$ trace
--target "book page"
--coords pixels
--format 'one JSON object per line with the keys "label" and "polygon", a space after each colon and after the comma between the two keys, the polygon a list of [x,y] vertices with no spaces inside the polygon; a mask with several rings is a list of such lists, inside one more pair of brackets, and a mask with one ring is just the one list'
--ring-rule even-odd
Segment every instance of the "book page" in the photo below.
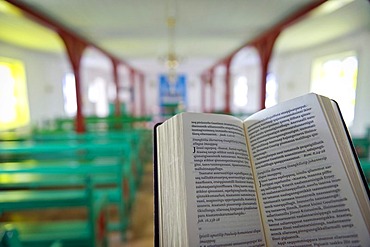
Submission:
{"label": "book page", "polygon": [[190,238],[189,242],[191,246],[263,246],[264,244],[259,213],[249,160],[242,122],[238,119],[230,116],[213,114],[184,113],[183,118],[187,185],[188,231]]}
{"label": "book page", "polygon": [[291,100],[269,109],[260,112],[247,119],[246,124],[259,186],[258,190],[263,203],[265,225],[268,225],[269,244],[276,246],[277,245],[299,246],[303,244],[310,244],[314,246],[367,246],[370,241],[370,236],[354,194],[343,163],[334,141],[318,100],[316,94],[311,94]]}

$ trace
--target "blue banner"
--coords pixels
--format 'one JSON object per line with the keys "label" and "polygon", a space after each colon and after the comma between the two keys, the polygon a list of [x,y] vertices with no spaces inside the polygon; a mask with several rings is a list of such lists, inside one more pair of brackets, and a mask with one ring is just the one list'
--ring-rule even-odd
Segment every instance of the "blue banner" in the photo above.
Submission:
{"label": "blue banner", "polygon": [[186,108],[187,102],[186,75],[178,75],[172,80],[169,79],[168,75],[160,75],[159,92],[159,101],[162,114],[174,114],[178,111]]}

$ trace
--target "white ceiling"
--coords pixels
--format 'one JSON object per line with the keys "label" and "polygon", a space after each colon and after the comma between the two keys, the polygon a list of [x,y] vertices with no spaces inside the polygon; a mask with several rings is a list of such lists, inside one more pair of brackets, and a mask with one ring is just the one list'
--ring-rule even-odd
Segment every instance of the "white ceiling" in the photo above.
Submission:
{"label": "white ceiling", "polygon": [[[159,58],[167,54],[168,42],[167,17],[172,14],[176,17],[175,40],[176,53],[184,59],[184,64],[197,64],[201,70],[227,55],[239,47],[306,5],[313,0],[72,0],[19,0],[42,12],[111,53],[134,65],[140,65],[142,71],[150,70],[154,67],[160,67]],[[281,51],[298,49],[324,42],[328,42],[334,38],[346,35],[362,28],[370,29],[370,5],[368,0],[332,0],[322,5],[318,11],[284,32],[279,39],[277,48]],[[16,14],[10,14],[2,10],[0,4],[0,41],[13,43],[30,48],[54,51],[62,48],[60,41],[51,33],[28,21]],[[338,9],[332,10],[327,9],[332,5]]]}

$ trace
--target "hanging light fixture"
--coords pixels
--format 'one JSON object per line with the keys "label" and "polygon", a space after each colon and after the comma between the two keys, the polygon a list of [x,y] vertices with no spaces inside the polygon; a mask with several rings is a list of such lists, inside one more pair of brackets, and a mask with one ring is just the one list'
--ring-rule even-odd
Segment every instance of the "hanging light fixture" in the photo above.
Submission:
{"label": "hanging light fixture", "polygon": [[168,36],[168,52],[166,58],[165,64],[168,69],[176,69],[178,66],[178,59],[175,50],[175,32],[176,20],[174,16],[171,16],[167,18]]}
{"label": "hanging light fixture", "polygon": [[168,70],[168,77],[169,81],[175,83],[177,75],[176,70],[179,64],[177,54],[176,56],[175,49],[175,44],[174,40],[175,36],[175,32],[176,20],[174,16],[170,16],[167,20],[168,34],[168,51],[166,59],[165,64]]}
{"label": "hanging light fixture", "polygon": [[175,41],[176,19],[176,5],[175,1],[168,0],[166,8],[167,12],[167,16],[166,20],[167,28],[168,33],[167,33],[168,50],[166,55],[161,59],[165,66],[168,71],[168,78],[170,82],[175,82],[177,77],[177,75],[176,70],[179,65],[179,60],[180,60],[177,54],[176,55]]}

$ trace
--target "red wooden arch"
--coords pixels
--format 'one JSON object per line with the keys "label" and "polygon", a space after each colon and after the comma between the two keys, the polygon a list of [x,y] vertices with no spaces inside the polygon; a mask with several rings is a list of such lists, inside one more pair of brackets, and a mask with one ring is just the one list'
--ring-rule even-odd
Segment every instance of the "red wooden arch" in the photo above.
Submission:
{"label": "red wooden arch", "polygon": [[119,98],[120,92],[120,87],[118,71],[119,61],[116,61],[118,60],[112,58],[111,61],[112,61],[113,71],[113,77],[115,85],[116,92],[115,105],[115,113],[114,111],[115,116],[119,116],[121,114],[121,110],[120,97]]}
{"label": "red wooden arch", "polygon": [[85,125],[82,111],[83,105],[81,90],[80,66],[81,58],[84,51],[88,45],[84,42],[65,32],[61,31],[58,33],[64,42],[72,67],[75,77],[76,97],[77,107],[77,111],[75,124],[75,128],[76,132],[80,133],[85,132]]}
{"label": "red wooden arch", "polygon": [[140,115],[145,116],[147,114],[146,111],[146,102],[145,91],[146,93],[145,86],[145,76],[143,74],[139,74],[140,95]]}
{"label": "red wooden arch", "polygon": [[117,68],[119,64],[122,64],[128,68],[133,73],[140,73],[124,61],[118,58],[72,31],[44,13],[42,13],[31,7],[25,3],[14,0],[5,0],[20,9],[26,16],[44,26],[58,33],[65,45],[68,56],[75,76],[76,84],[76,90],[77,112],[75,123],[75,128],[77,132],[85,132],[85,125],[82,110],[81,88],[80,71],[80,64],[83,51],[88,47],[93,47],[100,51],[112,61],[113,67],[113,76],[116,87],[115,114],[118,115],[122,112],[120,111],[119,92],[119,81]]}
{"label": "red wooden arch", "polygon": [[275,42],[281,32],[288,27],[299,21],[307,14],[311,11],[327,1],[328,0],[318,0],[310,3],[287,18],[278,23],[274,26],[257,37],[249,41],[233,51],[229,55],[217,62],[202,74],[208,74],[210,70],[211,70],[220,65],[226,65],[225,88],[225,106],[224,110],[226,113],[230,113],[230,64],[234,56],[242,49],[248,46],[252,46],[256,48],[259,54],[261,63],[261,84],[260,105],[260,109],[265,108],[266,86],[266,81],[268,66],[272,53]]}

